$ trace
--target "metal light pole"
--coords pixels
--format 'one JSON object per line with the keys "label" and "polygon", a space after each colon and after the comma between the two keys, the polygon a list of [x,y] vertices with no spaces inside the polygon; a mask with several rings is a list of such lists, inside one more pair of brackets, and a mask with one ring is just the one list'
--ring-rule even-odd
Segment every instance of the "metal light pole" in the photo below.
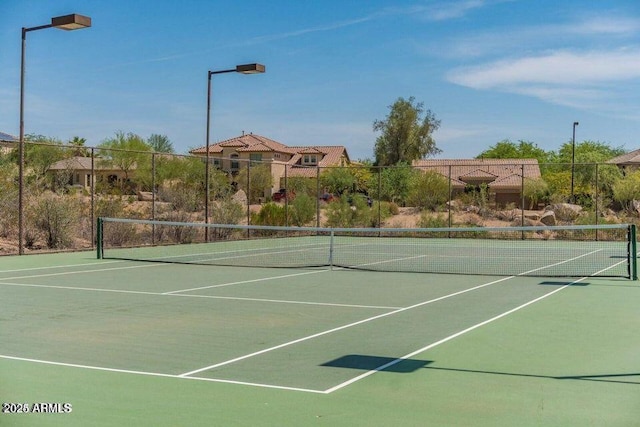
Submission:
{"label": "metal light pole", "polygon": [[575,121],[577,122],[573,122],[572,146],[572,152],[571,175],[571,202],[575,204],[574,190],[574,186],[575,164],[575,136],[576,128],[579,124],[579,122]]}
{"label": "metal light pole", "polygon": [[24,100],[25,66],[26,36],[27,32],[50,28],[57,28],[69,31],[79,29],[86,28],[91,26],[91,18],[76,14],[66,15],[52,18],[50,24],[33,27],[23,27],[21,31],[21,38],[22,42],[21,53],[20,99],[20,119],[19,142],[18,150],[19,152],[19,193],[18,208],[19,212],[18,219],[18,248],[20,256],[24,254],[24,155]]}
{"label": "metal light pole", "polygon": [[[206,151],[205,155],[206,159],[205,172],[205,224],[209,223],[210,174],[210,135],[211,87],[212,75],[219,74],[237,72],[243,74],[255,74],[264,73],[266,69],[264,65],[255,63],[251,64],[237,65],[234,69],[230,69],[214,71],[208,71],[207,100],[206,136]],[[205,228],[205,241],[209,241],[209,232],[208,228]]]}

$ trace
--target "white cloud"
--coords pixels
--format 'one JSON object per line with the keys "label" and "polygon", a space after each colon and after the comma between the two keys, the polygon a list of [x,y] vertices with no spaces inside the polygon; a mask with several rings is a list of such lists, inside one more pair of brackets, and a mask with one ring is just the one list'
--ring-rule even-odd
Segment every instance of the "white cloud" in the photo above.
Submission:
{"label": "white cloud", "polygon": [[524,85],[539,84],[581,86],[607,83],[640,78],[640,49],[631,49],[612,52],[595,51],[583,53],[565,52],[555,52],[547,55],[526,57],[492,62],[478,66],[464,67],[458,68],[448,73],[447,78],[450,82],[477,89],[490,89],[495,88],[510,91],[516,91]]}

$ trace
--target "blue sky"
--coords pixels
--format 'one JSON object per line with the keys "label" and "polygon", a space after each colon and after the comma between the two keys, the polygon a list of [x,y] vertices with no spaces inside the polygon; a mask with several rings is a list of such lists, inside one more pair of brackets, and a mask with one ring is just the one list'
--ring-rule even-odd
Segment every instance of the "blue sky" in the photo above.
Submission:
{"label": "blue sky", "polygon": [[352,159],[372,158],[376,135],[372,128],[373,121],[385,117],[396,98],[413,96],[442,121],[434,138],[443,158],[473,157],[503,139],[533,141],[546,150],[555,150],[572,137],[572,122],[579,121],[575,139],[600,141],[630,150],[640,148],[640,3],[636,0],[425,0],[403,1],[375,0],[270,1],[122,0],[0,0],[0,132],[19,134],[20,28],[47,24],[53,16],[77,13],[92,17],[93,28],[70,32],[52,29],[28,32],[25,131],[67,140],[75,136],[87,138],[87,145],[96,145],[120,131],[137,133],[145,138],[154,133],[167,135],[179,153],[205,144],[207,71],[234,68],[236,64],[265,63],[268,72],[260,75],[222,74],[213,77],[212,142],[238,136],[242,131],[256,133],[289,145],[345,145]]}

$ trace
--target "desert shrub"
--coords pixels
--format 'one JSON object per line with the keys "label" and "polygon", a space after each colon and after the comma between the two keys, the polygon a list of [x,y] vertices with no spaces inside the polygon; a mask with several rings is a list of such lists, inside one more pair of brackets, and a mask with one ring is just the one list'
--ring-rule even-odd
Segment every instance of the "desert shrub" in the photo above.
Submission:
{"label": "desert shrub", "polygon": [[437,214],[435,215],[429,211],[423,211],[417,224],[419,228],[444,228],[448,227],[448,221],[447,217],[443,214]]}
{"label": "desert shrub", "polygon": [[427,171],[423,173],[416,173],[411,176],[407,200],[407,205],[426,209],[434,210],[444,205],[449,200],[449,184],[446,178],[434,171]]}
{"label": "desert shrub", "polygon": [[43,195],[29,207],[29,218],[33,227],[40,232],[44,239],[48,248],[53,249],[67,248],[72,246],[73,238],[73,232],[78,226],[78,222],[79,202],[75,198],[65,197],[60,197],[54,194],[49,193]]}
{"label": "desert shrub", "polygon": [[211,223],[220,224],[238,224],[245,214],[243,206],[239,203],[235,201],[230,197],[226,197],[213,203],[210,207],[210,213]]}
{"label": "desert shrub", "polygon": [[164,187],[159,190],[159,199],[166,202],[169,202],[174,210],[179,210],[189,212],[195,212],[204,208],[204,194],[200,194],[195,188],[184,185],[179,185],[174,187]]}
{"label": "desert shrub", "polygon": [[326,225],[329,227],[368,227],[372,224],[374,212],[368,207],[366,198],[362,197],[351,197],[344,195],[338,199],[328,204],[326,208],[327,221]]}
{"label": "desert shrub", "polygon": [[264,204],[258,213],[252,213],[251,218],[251,224],[258,225],[265,225],[280,226],[285,225],[286,221],[285,212],[285,207],[273,202],[268,203]]}
{"label": "desert shrub", "polygon": [[289,207],[289,213],[291,225],[302,226],[310,222],[315,218],[316,210],[316,201],[307,195],[308,194],[303,193],[297,195],[295,199],[291,203]]}

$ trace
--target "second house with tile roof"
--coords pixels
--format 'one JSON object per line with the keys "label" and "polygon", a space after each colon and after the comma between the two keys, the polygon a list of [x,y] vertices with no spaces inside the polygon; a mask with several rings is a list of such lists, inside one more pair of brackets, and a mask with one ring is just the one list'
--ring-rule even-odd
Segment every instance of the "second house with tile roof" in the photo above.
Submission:
{"label": "second house with tile roof", "polygon": [[[316,177],[324,168],[346,166],[350,164],[350,160],[346,148],[342,146],[288,146],[260,135],[243,133],[242,135],[210,145],[209,150],[210,162],[216,167],[232,174],[238,174],[241,168],[250,162],[254,162],[269,165],[273,179],[273,186],[270,193],[264,196],[269,196],[285,185],[285,180],[292,177]],[[206,147],[201,147],[190,151],[191,155],[206,156]]]}

